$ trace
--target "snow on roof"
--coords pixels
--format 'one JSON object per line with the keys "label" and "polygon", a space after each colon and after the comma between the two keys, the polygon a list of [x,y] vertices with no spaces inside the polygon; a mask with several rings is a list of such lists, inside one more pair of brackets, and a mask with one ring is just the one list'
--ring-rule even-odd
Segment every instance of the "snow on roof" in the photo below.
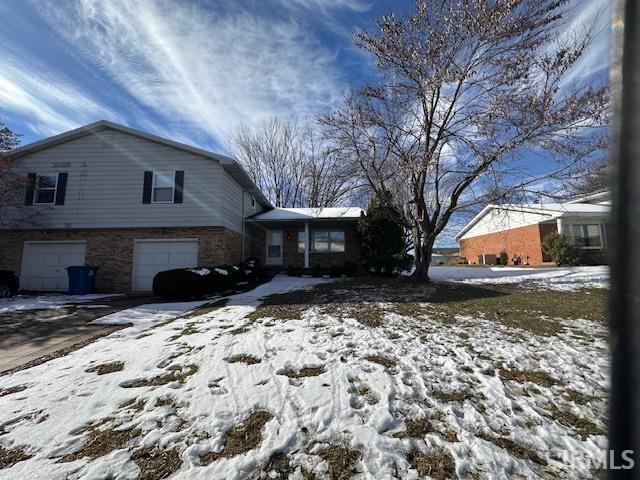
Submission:
{"label": "snow on roof", "polygon": [[305,221],[309,220],[326,219],[338,220],[341,219],[358,219],[363,211],[360,207],[320,207],[318,208],[278,208],[256,215],[251,219],[262,221],[287,221],[298,220]]}

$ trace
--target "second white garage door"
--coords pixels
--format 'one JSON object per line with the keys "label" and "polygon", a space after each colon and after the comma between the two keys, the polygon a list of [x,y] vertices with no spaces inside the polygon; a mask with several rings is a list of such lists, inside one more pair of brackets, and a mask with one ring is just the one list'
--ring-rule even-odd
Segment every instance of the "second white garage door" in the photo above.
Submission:
{"label": "second white garage door", "polygon": [[24,246],[20,282],[20,288],[26,290],[63,291],[68,291],[68,274],[65,267],[70,266],[84,265],[86,245],[85,241],[71,242],[50,242],[25,242]]}
{"label": "second white garage door", "polygon": [[136,291],[152,291],[153,278],[158,272],[177,268],[196,267],[198,259],[198,241],[194,239],[182,240],[135,240],[134,247],[132,289]]}

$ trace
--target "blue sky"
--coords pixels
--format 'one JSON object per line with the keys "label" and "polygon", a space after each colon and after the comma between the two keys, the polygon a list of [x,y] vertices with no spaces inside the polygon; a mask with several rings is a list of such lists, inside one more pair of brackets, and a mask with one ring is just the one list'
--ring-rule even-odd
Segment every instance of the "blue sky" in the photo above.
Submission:
{"label": "blue sky", "polygon": [[[23,134],[23,144],[103,118],[215,151],[226,151],[226,133],[241,122],[252,124],[273,115],[305,117],[324,111],[341,98],[348,87],[366,80],[372,59],[354,47],[351,34],[359,28],[369,28],[381,14],[411,8],[410,0],[194,0],[48,0],[28,1],[0,0],[0,16],[5,26],[0,31],[0,116],[10,128]],[[574,75],[607,74],[608,32],[602,34]],[[567,25],[578,25],[608,0],[574,0],[574,16]]]}

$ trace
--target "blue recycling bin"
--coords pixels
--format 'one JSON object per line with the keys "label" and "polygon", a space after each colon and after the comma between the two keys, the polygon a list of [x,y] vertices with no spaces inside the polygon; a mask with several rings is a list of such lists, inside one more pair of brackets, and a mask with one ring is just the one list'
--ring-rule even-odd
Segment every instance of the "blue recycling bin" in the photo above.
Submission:
{"label": "blue recycling bin", "polygon": [[83,295],[95,292],[96,288],[96,278],[98,267],[94,266],[70,266],[65,268],[67,269],[69,280],[69,294],[76,295]]}

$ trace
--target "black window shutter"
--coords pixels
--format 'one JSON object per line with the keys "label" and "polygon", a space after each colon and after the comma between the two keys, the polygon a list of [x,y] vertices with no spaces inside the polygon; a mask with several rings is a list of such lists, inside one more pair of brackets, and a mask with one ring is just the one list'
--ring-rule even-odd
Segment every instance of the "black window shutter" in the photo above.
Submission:
{"label": "black window shutter", "polygon": [[65,199],[68,173],[59,173],[57,182],[55,200],[55,205],[64,205]]}
{"label": "black window shutter", "polygon": [[25,205],[33,205],[35,189],[36,177],[36,173],[29,173],[27,177],[27,182],[25,198]]}
{"label": "black window shutter", "polygon": [[151,203],[152,189],[153,175],[153,171],[145,171],[144,174],[143,198],[143,204],[147,204]]}
{"label": "black window shutter", "polygon": [[175,171],[175,184],[174,199],[174,203],[183,203],[184,176],[184,171]]}

